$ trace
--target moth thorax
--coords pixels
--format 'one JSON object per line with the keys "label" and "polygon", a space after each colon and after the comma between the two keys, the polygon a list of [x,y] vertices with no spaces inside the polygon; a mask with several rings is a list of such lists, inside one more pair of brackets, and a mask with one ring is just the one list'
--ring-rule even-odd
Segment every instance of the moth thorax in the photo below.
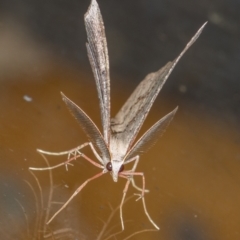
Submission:
{"label": "moth thorax", "polygon": [[119,169],[118,172],[120,172],[124,171],[124,166],[121,162],[121,164],[119,164],[119,161],[113,160],[113,164],[112,162],[108,162],[106,166],[107,170],[110,172],[115,170],[115,172],[118,168]]}

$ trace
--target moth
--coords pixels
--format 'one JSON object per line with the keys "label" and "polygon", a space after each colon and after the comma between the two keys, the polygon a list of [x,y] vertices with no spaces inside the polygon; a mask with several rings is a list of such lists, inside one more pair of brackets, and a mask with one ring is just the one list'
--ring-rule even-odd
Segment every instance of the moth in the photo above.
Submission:
{"label": "moth", "polygon": [[[206,23],[200,28],[176,59],[168,63],[158,71],[147,75],[140,83],[113,119],[110,115],[110,89],[109,60],[104,25],[98,4],[96,0],[92,0],[89,8],[84,17],[88,41],[86,45],[89,59],[96,83],[101,113],[101,119],[103,131],[102,133],[88,115],[77,105],[62,93],[62,98],[67,107],[78,122],[88,137],[89,141],[71,150],[57,153],[40,150],[38,152],[49,155],[67,155],[67,161],[49,168],[30,168],[33,170],[43,170],[56,168],[65,165],[66,167],[79,157],[83,158],[102,170],[101,172],[86,180],[73,194],[69,199],[50,219],[47,223],[51,222],[85,186],[89,182],[99,177],[108,172],[112,175],[113,181],[117,182],[119,177],[127,179],[120,206],[120,215],[122,230],[124,227],[122,208],[130,182],[133,187],[139,191],[138,197],[142,200],[144,211],[148,219],[156,229],[160,229],[148,213],[145,202],[144,195],[148,190],[145,189],[145,178],[143,172],[136,172],[140,154],[148,149],[157,139],[161,135],[175,115],[177,108],[159,120],[151,127],[136,141],[136,137],[156,98],[159,92],[181,57],[196,40],[201,33]],[[87,146],[91,148],[99,163],[94,161],[85,155],[81,150]],[[140,176],[142,179],[142,188],[138,187],[134,181],[134,176]],[[124,170],[125,165],[133,161],[133,167],[129,170]]]}

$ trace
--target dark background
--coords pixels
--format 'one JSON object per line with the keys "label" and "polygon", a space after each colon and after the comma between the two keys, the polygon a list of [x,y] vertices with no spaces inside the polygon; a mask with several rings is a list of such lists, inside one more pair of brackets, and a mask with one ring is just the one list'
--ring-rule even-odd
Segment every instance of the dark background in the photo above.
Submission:
{"label": "dark background", "polygon": [[[134,0],[128,1],[98,0],[105,25],[110,61],[113,113],[115,113],[138,83],[146,74],[157,70],[167,62],[174,59],[204,22],[209,21],[201,36],[181,60],[165,85],[156,103],[144,129],[178,105],[178,115],[156,147],[143,157],[139,170],[146,172],[147,186],[151,191],[148,195],[153,217],[161,228],[161,232],[142,235],[143,239],[172,239],[176,240],[203,239],[239,239],[240,194],[239,162],[240,158],[239,142],[240,92],[239,70],[240,54],[240,1],[212,1]],[[21,209],[25,209],[28,223],[34,218],[34,200],[24,184],[19,184],[26,180],[34,185],[27,169],[30,166],[40,166],[44,163],[35,151],[36,147],[52,151],[61,151],[75,147],[87,140],[63,105],[59,92],[63,91],[71,99],[79,105],[100,125],[98,103],[95,87],[85,48],[86,36],[83,17],[91,1],[69,0],[40,0],[18,1],[0,1],[0,88],[1,170],[2,198],[1,203],[3,214],[1,233],[7,239],[14,239],[10,222],[15,226],[17,236],[25,236],[26,226],[8,219],[11,214],[15,220],[18,211],[20,221],[25,218]],[[98,216],[103,213],[98,209],[110,202],[116,208],[121,199],[122,185],[114,184],[108,175],[105,182],[93,183],[88,191],[75,199],[80,203],[84,202],[85,213],[77,214],[76,202],[71,205],[67,215],[63,212],[53,231],[68,227],[74,230],[75,238],[82,239],[98,235],[102,224],[95,225],[98,217],[106,220],[108,215]],[[56,178],[54,184],[63,188],[66,182],[71,188],[63,195],[65,199],[88,177],[94,174],[86,162],[77,164],[70,174],[63,169],[55,170]],[[45,181],[43,189],[47,189],[49,182],[39,172],[38,179]],[[15,201],[16,197],[23,206],[15,211]],[[133,222],[137,218],[131,206],[129,212],[133,212],[129,217]],[[138,230],[126,227],[126,236]],[[32,232],[36,232],[30,225],[28,237],[32,239]],[[28,103],[22,98],[29,95],[33,101]],[[107,183],[111,190],[102,193],[103,188]],[[110,199],[115,190],[118,194],[116,200]],[[139,229],[149,229],[149,225],[140,225]],[[135,211],[141,212],[143,207],[139,204]],[[145,217],[141,215],[144,223],[149,224]],[[91,209],[92,203],[98,211]],[[98,197],[103,200],[96,203]],[[118,217],[114,224],[119,224]],[[6,207],[6,201],[10,206]]]}
{"label": "dark background", "polygon": [[[238,106],[239,100],[238,88],[239,84],[238,78],[239,42],[239,13],[240,3],[235,1],[128,1],[100,1],[100,5],[107,31],[107,36],[110,58],[111,72],[119,76],[132,77],[135,82],[140,80],[149,72],[156,70],[167,61],[175,57],[193,34],[207,20],[209,23],[197,44],[180,64],[174,75],[179,76],[176,81],[169,81],[164,91],[171,91],[174,86],[176,92],[178,84],[187,84],[191,89],[185,97],[194,101],[198,101],[214,109],[218,112],[227,111],[239,114]],[[55,55],[68,61],[72,61],[74,65],[89,69],[85,48],[86,37],[83,20],[83,16],[89,4],[89,1],[33,1],[1,1],[2,24],[4,25],[6,18],[23,25],[34,40],[43,44]],[[189,84],[186,79],[194,74],[194,78]]]}

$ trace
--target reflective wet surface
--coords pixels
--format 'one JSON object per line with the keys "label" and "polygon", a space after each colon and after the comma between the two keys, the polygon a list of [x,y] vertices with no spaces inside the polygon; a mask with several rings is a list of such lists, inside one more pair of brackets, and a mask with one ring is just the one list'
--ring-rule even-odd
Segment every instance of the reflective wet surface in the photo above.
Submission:
{"label": "reflective wet surface", "polygon": [[[174,59],[190,38],[204,21],[210,20],[202,35],[181,61],[163,88],[142,129],[141,134],[161,117],[179,105],[179,110],[165,133],[150,151],[142,155],[137,170],[145,173],[147,187],[150,191],[145,198],[149,213],[161,230],[157,232],[147,232],[136,235],[131,239],[201,240],[206,239],[239,239],[240,201],[239,98],[239,75],[238,66],[239,32],[238,27],[239,19],[235,12],[239,9],[238,3],[232,0],[226,4],[210,3],[197,1],[195,6],[186,1],[175,2],[139,1],[132,1],[130,5],[126,2],[106,1],[100,5],[105,23],[109,47],[111,74],[112,116],[116,113],[138,83],[148,73],[156,70],[168,61]],[[85,180],[101,171],[82,159],[78,159],[68,171],[63,167],[51,171],[53,180],[49,171],[29,172],[28,167],[47,167],[47,162],[35,151],[38,148],[50,151],[60,151],[72,149],[88,140],[61,100],[60,91],[84,109],[101,129],[98,99],[94,81],[86,57],[83,15],[90,2],[69,1],[69,5],[54,1],[50,4],[40,5],[33,1],[30,5],[27,1],[12,8],[6,2],[1,14],[0,45],[0,111],[0,195],[0,239],[53,239],[104,239],[121,230],[118,206],[121,200],[125,180],[121,179],[115,184],[109,173],[90,183],[83,190],[53,221],[47,228],[44,223],[71,195]],[[130,198],[124,206],[123,211],[125,231],[115,237],[122,240],[134,232],[153,228],[144,213],[141,201],[135,202],[135,198]],[[51,165],[63,162],[67,158],[47,156],[47,161]],[[90,150],[86,148],[83,153],[95,159]],[[135,190],[130,188],[127,196],[132,196]],[[136,178],[136,182],[141,186],[141,179]],[[34,15],[31,22],[25,21]]]}

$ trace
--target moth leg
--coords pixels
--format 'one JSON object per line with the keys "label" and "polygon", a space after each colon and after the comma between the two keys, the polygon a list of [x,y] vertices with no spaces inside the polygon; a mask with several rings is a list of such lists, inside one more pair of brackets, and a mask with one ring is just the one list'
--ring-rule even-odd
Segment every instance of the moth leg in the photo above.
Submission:
{"label": "moth leg", "polygon": [[87,142],[73,149],[67,151],[57,152],[52,152],[46,151],[39,149],[37,149],[37,151],[43,154],[48,155],[60,156],[61,155],[68,155],[68,157],[69,159],[71,155],[75,156],[80,153],[80,150],[85,147],[88,146],[90,146],[91,149],[94,154],[101,163],[103,163],[103,162],[101,158],[95,149],[92,143],[91,142]]}
{"label": "moth leg", "polygon": [[[131,178],[131,182],[133,187],[139,191],[142,191],[143,189],[137,186],[135,182],[134,178]],[[146,193],[151,192],[147,189],[144,189],[145,194]]]}
{"label": "moth leg", "polygon": [[[149,220],[155,228],[159,230],[160,229],[152,219],[149,214],[147,210],[144,196],[145,190],[145,180],[144,173],[142,172],[134,172],[138,163],[139,159],[139,156],[136,160],[132,170],[132,172],[127,171],[119,173],[119,176],[123,177],[126,176],[129,180],[127,182],[124,190],[127,191],[129,184],[134,175],[139,176],[143,177],[142,178],[142,189],[141,194],[134,194],[138,196],[140,197],[135,200],[138,201],[139,199],[143,199],[142,200],[144,211]],[[125,194],[121,203],[122,205],[124,198],[125,200],[126,191]],[[120,212],[121,214],[121,211]]]}
{"label": "moth leg", "polygon": [[122,228],[122,230],[124,230],[124,226],[123,217],[122,208],[125,200],[126,194],[128,190],[130,182],[130,178],[126,177],[128,176],[120,175],[119,173],[119,176],[127,179],[127,181],[123,191],[123,196],[119,207],[120,211],[120,217]]}
{"label": "moth leg", "polygon": [[48,224],[63,210],[76,195],[87,185],[87,183],[103,175],[104,173],[105,172],[101,172],[88,179],[83,183],[77,189],[72,195],[60,209],[50,218],[46,224]]}
{"label": "moth leg", "polygon": [[[139,157],[138,155],[130,159],[125,162],[124,161],[124,165],[129,163],[133,161],[135,161],[135,162],[132,169],[129,171],[124,171],[126,172],[130,172],[128,173],[132,172],[135,172],[137,166],[139,161]],[[139,191],[142,191],[142,188],[138,187],[135,182],[134,178],[132,176],[131,180],[132,186]],[[149,192],[149,191],[148,189],[144,189],[144,192]]]}
{"label": "moth leg", "polygon": [[81,145],[76,148],[67,151],[57,152],[50,152],[38,149],[37,150],[40,154],[47,155],[61,156],[62,155],[68,155],[67,161],[64,162],[51,167],[45,168],[29,168],[32,170],[49,170],[54,169],[63,165],[65,165],[67,171],[68,169],[68,165],[72,165],[70,162],[77,159],[77,158],[82,157],[89,161],[90,162],[94,165],[98,167],[102,165],[98,164],[84,155],[84,154],[80,152],[81,149],[87,146],[90,146],[91,149],[94,154],[99,161],[103,164],[103,162],[101,158],[95,149],[92,143],[90,142],[88,142]]}
{"label": "moth leg", "polygon": [[[95,166],[99,168],[104,169],[104,166],[94,161],[88,157],[84,154],[80,153],[80,154],[69,159],[65,162],[55,165],[50,167],[40,168],[29,167],[30,170],[38,170],[36,171],[51,170],[57,168],[64,165],[66,166],[66,164],[70,164],[71,161],[75,160],[80,157],[82,157],[89,162]],[[41,153],[40,153],[41,155],[43,154]],[[105,170],[104,173],[106,172]]]}
{"label": "moth leg", "polygon": [[81,145],[74,149],[72,149],[72,152],[70,149],[68,157],[69,159],[71,155],[76,156],[79,154],[81,155],[80,149],[84,148],[86,146],[90,146],[91,149],[96,158],[100,161],[99,162],[103,164],[103,160],[102,159],[97,152],[92,143],[93,142],[89,142],[85,143]]}
{"label": "moth leg", "polygon": [[[120,217],[122,228],[122,230],[124,230],[124,226],[123,217],[122,209],[126,195],[127,192],[129,187],[130,181],[136,189],[141,191],[142,193],[140,198],[143,198],[145,190],[145,181],[144,174],[142,173],[135,173],[136,168],[139,161],[139,156],[135,156],[134,158],[128,160],[126,163],[131,163],[129,162],[135,161],[135,162],[132,169],[129,171],[124,171],[119,173],[119,176],[123,178],[126,178],[127,180],[126,184],[123,191],[123,196],[120,205]],[[135,182],[131,179],[133,179],[133,175],[142,175],[143,179],[143,186],[144,187],[140,188],[135,185],[134,186]],[[148,216],[150,215],[146,212]]]}
{"label": "moth leg", "polygon": [[144,211],[149,220],[152,224],[157,230],[161,230],[160,229],[157,225],[152,219],[149,214],[146,207],[145,199],[143,196],[142,199]]}
{"label": "moth leg", "polygon": [[[100,156],[99,155],[91,142],[88,142],[81,145],[76,148],[69,151],[68,155],[68,159],[65,163],[66,170],[68,170],[68,165],[70,161],[74,160],[79,157],[83,157],[84,158],[88,161],[94,165],[98,167],[103,168],[102,165],[104,165],[102,160]],[[80,151],[81,149],[85,147],[86,146],[90,146],[91,149],[96,158],[103,164],[101,165],[99,164],[89,158],[84,154],[81,152]],[[73,155],[73,158],[70,157]]]}

